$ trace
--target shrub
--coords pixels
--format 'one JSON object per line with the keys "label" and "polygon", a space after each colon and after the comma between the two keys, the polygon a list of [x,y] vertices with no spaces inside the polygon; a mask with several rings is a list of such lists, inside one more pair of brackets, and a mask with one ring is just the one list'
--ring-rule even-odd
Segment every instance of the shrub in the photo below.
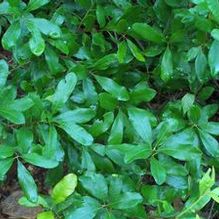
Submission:
{"label": "shrub", "polygon": [[[219,150],[217,137],[219,133],[218,113],[219,33],[219,2],[215,0],[111,0],[58,0],[54,1],[46,0],[4,0],[0,5],[1,23],[0,98],[0,179],[3,184],[8,172],[17,167],[17,179],[23,192],[23,197],[19,200],[19,204],[29,207],[41,206],[46,210],[36,216],[40,219],[47,218],[86,219],[165,218],[199,218],[204,217],[213,218],[213,213],[218,211],[213,204],[219,201],[219,191],[217,179]],[[44,175],[43,179],[39,180],[39,175]]]}

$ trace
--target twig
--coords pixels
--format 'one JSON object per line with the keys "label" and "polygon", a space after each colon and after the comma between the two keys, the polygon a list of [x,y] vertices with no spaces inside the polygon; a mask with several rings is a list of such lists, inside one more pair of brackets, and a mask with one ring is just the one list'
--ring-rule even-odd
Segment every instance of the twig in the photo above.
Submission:
{"label": "twig", "polygon": [[213,217],[212,216],[214,215],[212,215],[215,203],[215,201],[213,201],[211,205],[210,212],[209,211],[208,219],[212,219]]}

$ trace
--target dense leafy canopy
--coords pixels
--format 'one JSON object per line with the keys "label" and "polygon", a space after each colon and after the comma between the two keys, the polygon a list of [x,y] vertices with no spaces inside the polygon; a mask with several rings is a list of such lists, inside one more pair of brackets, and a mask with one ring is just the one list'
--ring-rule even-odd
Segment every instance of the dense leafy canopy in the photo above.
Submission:
{"label": "dense leafy canopy", "polygon": [[[219,2],[215,0],[97,0],[22,0],[3,0],[0,4],[1,49],[0,66],[0,179],[3,183],[13,166],[17,168],[17,178],[24,195],[18,202],[27,207],[42,206],[45,210],[36,217],[40,219],[66,218],[71,219],[93,219],[158,218],[197,219],[206,216],[206,209],[211,208],[210,215],[214,210],[214,202],[219,203],[218,172],[219,144],[217,136],[219,135],[218,109],[219,49]],[[46,171],[44,186],[48,192],[38,187],[33,170],[30,166]]]}

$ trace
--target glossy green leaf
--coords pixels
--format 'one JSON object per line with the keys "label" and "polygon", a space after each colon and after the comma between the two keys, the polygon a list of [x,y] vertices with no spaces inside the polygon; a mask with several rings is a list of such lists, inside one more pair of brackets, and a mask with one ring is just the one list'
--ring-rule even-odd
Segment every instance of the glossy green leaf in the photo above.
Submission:
{"label": "glossy green leaf", "polygon": [[142,82],[141,82],[137,84],[132,91],[131,90],[130,97],[131,101],[135,104],[138,104],[142,102],[148,102],[152,100],[155,96],[156,95],[156,91],[155,90],[148,87],[146,83]]}
{"label": "glossy green leaf", "polygon": [[101,200],[106,200],[108,192],[108,188],[107,183],[103,175],[94,173],[89,173],[89,172],[82,176],[81,176],[79,180],[84,188],[92,195],[97,198]]}
{"label": "glossy green leaf", "polygon": [[6,145],[0,145],[0,159],[3,159],[13,156],[14,152],[14,148],[12,147],[10,147]]}
{"label": "glossy green leaf", "polygon": [[43,156],[36,153],[31,153],[27,154],[24,154],[22,157],[25,161],[32,164],[33,165],[48,169],[53,168],[57,166],[58,166],[58,162],[52,158],[48,159],[48,158]]}
{"label": "glossy green leaf", "polygon": [[112,124],[114,120],[114,114],[112,112],[108,112],[103,115],[103,120],[99,120],[99,119],[95,121],[94,122],[90,128],[89,129],[89,133],[90,131],[91,135],[95,137],[100,135],[104,133],[109,129]]}
{"label": "glossy green leaf", "polygon": [[9,74],[9,68],[7,62],[4,60],[0,60],[0,87],[2,87],[6,84],[7,78]]}
{"label": "glossy green leaf", "polygon": [[139,193],[131,192],[126,192],[115,196],[111,202],[110,205],[112,208],[121,210],[124,209],[128,209],[136,206],[143,201],[142,197]]}
{"label": "glossy green leaf", "polygon": [[210,12],[211,12],[214,17],[214,18],[218,23],[219,21],[219,17],[218,19],[219,14],[218,9],[219,11],[219,3],[218,1],[210,0],[206,0],[207,5]]}
{"label": "glossy green leaf", "polygon": [[193,105],[195,100],[195,96],[193,94],[187,93],[182,99],[182,103],[183,113],[186,114],[190,109]]}
{"label": "glossy green leaf", "polygon": [[128,109],[128,113],[130,121],[132,124],[134,128],[138,134],[142,139],[145,143],[151,144],[152,142],[152,131],[150,123],[150,121],[146,112],[142,109],[132,107]]}
{"label": "glossy green leaf", "polygon": [[27,9],[28,11],[32,11],[37,9],[49,3],[50,0],[30,0],[28,4]]}
{"label": "glossy green leaf", "polygon": [[126,163],[130,163],[136,160],[141,159],[146,159],[152,154],[152,150],[151,146],[146,144],[144,145],[138,145],[124,144],[120,144],[118,145],[109,145],[108,144],[106,153],[110,153],[110,151],[118,151],[124,155],[124,162]]}
{"label": "glossy green leaf", "polygon": [[85,123],[91,120],[95,115],[95,111],[91,109],[87,108],[79,108],[77,109],[65,112],[61,114],[56,117],[55,116],[55,121],[59,123],[71,122],[76,123]]}
{"label": "glossy green leaf", "polygon": [[187,131],[189,132],[183,132],[170,136],[166,141],[158,150],[158,152],[161,152],[180,160],[192,160],[196,157],[197,158],[201,156],[201,153],[199,149],[195,144],[194,140],[194,136],[193,132]]}
{"label": "glossy green leaf", "polygon": [[1,116],[10,121],[16,124],[24,124],[25,122],[25,118],[22,112],[17,111],[11,107],[5,106],[6,107],[0,106],[0,116]]}
{"label": "glossy green leaf", "polygon": [[37,202],[38,198],[37,189],[37,187],[33,178],[30,173],[20,161],[18,161],[18,164],[17,171],[19,183],[26,197],[32,202]]}
{"label": "glossy green leaf", "polygon": [[163,184],[166,180],[166,171],[159,161],[157,159],[153,158],[151,159],[150,160],[150,167],[151,173],[155,180],[158,185],[159,185]]}
{"label": "glossy green leaf", "polygon": [[125,60],[127,53],[127,46],[125,41],[124,41],[120,43],[119,42],[118,47],[117,56],[119,63],[124,63],[125,61]]}
{"label": "glossy green leaf", "polygon": [[4,34],[2,38],[2,44],[5,49],[9,50],[14,47],[16,46],[17,41],[19,38],[21,33],[21,29],[20,24],[19,22],[14,22],[7,30]]}
{"label": "glossy green leaf", "polygon": [[97,4],[96,13],[97,20],[101,28],[105,26],[106,22],[104,8],[102,6],[98,5]]}
{"label": "glossy green leaf", "polygon": [[201,110],[197,105],[196,107],[195,105],[191,107],[188,113],[188,117],[190,121],[191,121],[195,124],[198,124],[199,119],[200,121],[201,114]]}
{"label": "glossy green leaf", "polygon": [[210,134],[215,135],[219,135],[219,123],[217,122],[208,122],[207,124],[203,124],[202,128],[201,126],[202,130],[205,130],[203,131],[208,132]]}
{"label": "glossy green leaf", "polygon": [[213,29],[211,32],[211,36],[216,40],[219,41],[219,29]]}
{"label": "glossy green leaf", "polygon": [[219,145],[217,140],[209,134],[207,132],[200,130],[199,129],[199,134],[203,145],[208,154],[214,157],[218,157],[219,155]]}
{"label": "glossy green leaf", "polygon": [[37,215],[37,219],[54,219],[55,217],[52,211],[44,211],[46,212],[42,212]]}
{"label": "glossy green leaf", "polygon": [[0,160],[0,167],[1,165],[0,174],[0,181],[3,181],[6,174],[8,172],[12,165],[14,160],[13,158],[5,158],[7,159]]}
{"label": "glossy green leaf", "polygon": [[52,74],[57,74],[58,72],[62,72],[64,71],[64,67],[60,64],[59,59],[59,57],[58,57],[56,52],[48,46],[47,46],[44,53],[46,61],[47,64],[49,69]]}
{"label": "glossy green leaf", "polygon": [[93,137],[82,127],[78,125],[71,122],[61,122],[59,125],[59,127],[63,129],[70,137],[79,143],[83,145],[88,146],[92,144],[93,142]]}
{"label": "glossy green leaf", "polygon": [[100,76],[95,76],[95,77],[97,81],[103,89],[109,93],[114,97],[121,101],[125,101],[129,100],[129,94],[126,88],[118,84],[118,83],[111,79],[106,77]]}
{"label": "glossy green leaf", "polygon": [[161,78],[163,81],[167,81],[172,77],[173,73],[173,66],[172,53],[168,46],[164,53],[162,58],[161,67]]}
{"label": "glossy green leaf", "polygon": [[111,94],[105,93],[100,93],[99,96],[99,100],[100,106],[104,109],[112,111],[113,110],[116,108],[118,102],[116,98],[114,98]]}
{"label": "glossy green leaf", "polygon": [[71,173],[62,178],[55,186],[52,191],[52,195],[51,193],[52,199],[56,202],[54,203],[58,203],[62,202],[69,196],[74,192],[77,185],[77,176],[75,174]]}
{"label": "glossy green leaf", "polygon": [[200,50],[196,58],[195,63],[195,68],[196,74],[199,80],[199,81],[203,81],[205,78],[205,73],[207,65],[207,60],[205,55],[202,50]]}
{"label": "glossy green leaf", "polygon": [[124,126],[123,121],[123,115],[121,111],[120,110],[116,117],[112,126],[110,134],[108,140],[108,144],[120,144],[122,142],[123,138],[123,130]]}
{"label": "glossy green leaf", "polygon": [[52,160],[57,161],[62,161],[64,156],[64,152],[63,149],[58,140],[58,134],[54,126],[50,126],[48,130],[45,132],[44,128],[43,130],[44,134],[43,136],[45,143],[45,144],[42,155],[43,155],[43,157],[50,159],[52,158]]}
{"label": "glossy green leaf", "polygon": [[29,42],[29,45],[31,50],[34,55],[39,56],[44,52],[45,48],[45,42],[40,33],[41,32],[36,32],[34,33],[33,33],[32,37]]}
{"label": "glossy green leaf", "polygon": [[113,65],[117,63],[117,61],[116,54],[111,54],[107,55],[101,58],[94,63],[93,68],[97,70],[103,70],[107,69]]}
{"label": "glossy green leaf", "polygon": [[211,96],[215,90],[214,88],[210,86],[205,86],[207,87],[203,87],[199,93],[198,96],[202,101],[204,101],[211,97]]}
{"label": "glossy green leaf", "polygon": [[154,28],[145,23],[134,23],[132,26],[133,31],[140,37],[145,40],[151,41],[156,43],[160,43],[164,41],[164,37],[162,33]]}
{"label": "glossy green leaf", "polygon": [[101,207],[100,203],[95,199],[88,196],[84,196],[83,199],[82,205],[77,208],[73,208],[68,210],[65,216],[66,219],[81,219],[85,218],[89,219],[93,219],[97,213],[97,212]]}
{"label": "glossy green leaf", "polygon": [[217,75],[219,71],[219,59],[217,55],[216,55],[219,48],[219,42],[215,40],[211,45],[208,56],[208,62],[211,70],[211,74],[213,77]]}
{"label": "glossy green leaf", "polygon": [[38,28],[40,32],[52,38],[59,38],[61,35],[61,30],[59,26],[48,20],[43,18],[31,18],[30,21],[33,22],[34,25]]}
{"label": "glossy green leaf", "polygon": [[68,73],[65,77],[65,79],[62,79],[59,83],[56,89],[54,94],[53,95],[48,97],[47,99],[51,101],[55,110],[60,109],[66,102],[73,91],[75,87],[77,82],[77,78],[75,74],[73,73]]}
{"label": "glossy green leaf", "polygon": [[145,59],[140,50],[132,41],[128,40],[127,39],[127,43],[130,50],[134,57],[139,61],[144,62],[145,60]]}

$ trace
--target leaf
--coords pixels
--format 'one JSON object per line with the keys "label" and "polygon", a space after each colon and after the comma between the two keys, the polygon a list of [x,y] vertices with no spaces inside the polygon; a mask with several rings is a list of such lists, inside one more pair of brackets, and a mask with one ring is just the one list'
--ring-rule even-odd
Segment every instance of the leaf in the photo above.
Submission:
{"label": "leaf", "polygon": [[140,50],[133,42],[127,39],[127,43],[130,50],[133,55],[138,61],[145,62],[145,59]]}
{"label": "leaf", "polygon": [[211,36],[216,40],[219,41],[219,29],[213,29],[211,32]]}
{"label": "leaf", "polygon": [[21,0],[8,0],[8,3],[11,5],[9,6],[16,7],[19,5],[20,1]]}
{"label": "leaf", "polygon": [[213,157],[218,157],[219,155],[219,145],[217,140],[206,132],[201,130],[199,130],[199,135],[201,139],[203,145],[208,154],[212,156]]}
{"label": "leaf", "polygon": [[7,159],[0,160],[0,167],[1,165],[0,172],[0,181],[3,181],[6,174],[11,167],[14,161],[14,159],[12,158],[5,158]]}
{"label": "leaf", "polygon": [[119,63],[125,63],[125,59],[127,54],[127,46],[125,41],[124,41],[120,43],[119,42],[118,47],[117,56]]}
{"label": "leaf", "polygon": [[213,0],[206,0],[206,1],[208,8],[214,17],[214,18],[219,24],[219,2],[216,0],[217,1]]}
{"label": "leaf", "polygon": [[79,123],[79,124],[88,122],[89,121],[95,116],[95,111],[91,109],[87,108],[79,108],[77,109],[65,112],[61,114],[56,117],[55,116],[55,121],[59,123],[71,122],[75,123]]}
{"label": "leaf", "polygon": [[0,145],[0,159],[3,159],[8,158],[12,156],[13,156],[14,152],[14,148],[6,145]]}
{"label": "leaf", "polygon": [[189,130],[187,132],[183,132],[170,136],[164,143],[160,148],[159,146],[158,152],[161,152],[180,160],[192,160],[201,156],[201,153],[196,144],[194,141],[194,133]]}
{"label": "leaf", "polygon": [[13,123],[18,124],[24,124],[25,122],[25,118],[23,114],[15,109],[13,109],[9,106],[0,106],[0,116],[1,116]]}
{"label": "leaf", "polygon": [[214,40],[210,47],[210,48],[208,56],[208,61],[211,71],[211,75],[214,77],[218,74],[219,70],[219,57],[216,55],[218,50],[219,50],[219,41]]}
{"label": "leaf", "polygon": [[150,41],[157,43],[161,43],[165,41],[164,36],[163,34],[154,28],[145,23],[134,23],[132,26],[132,30],[140,37],[145,40]]}
{"label": "leaf", "polygon": [[206,124],[202,124],[204,125],[200,128],[206,132],[210,133],[208,134],[217,135],[215,136],[219,135],[219,122],[209,122]]}
{"label": "leaf", "polygon": [[211,96],[215,90],[214,88],[210,86],[205,86],[207,87],[203,87],[199,93],[198,96],[202,101],[204,101],[211,97]]}
{"label": "leaf", "polygon": [[172,77],[173,73],[173,68],[172,53],[168,46],[163,55],[161,65],[161,79],[166,82],[167,81]]}
{"label": "leaf", "polygon": [[153,158],[151,159],[150,160],[150,165],[151,173],[155,180],[158,185],[162,185],[166,180],[166,170],[164,168],[157,159]]}
{"label": "leaf", "polygon": [[123,137],[123,130],[124,126],[123,121],[123,115],[121,111],[120,110],[116,117],[112,126],[108,140],[108,144],[118,144],[122,143]]}
{"label": "leaf", "polygon": [[129,94],[126,88],[122,86],[121,86],[117,83],[111,79],[106,77],[100,76],[95,76],[95,78],[103,89],[109,93],[114,97],[121,101],[125,101],[129,100]]}
{"label": "leaf", "polygon": [[17,42],[20,37],[21,33],[21,29],[20,24],[17,20],[17,22],[12,23],[4,34],[2,38],[2,44],[5,49],[10,50],[12,48],[16,46]]}
{"label": "leaf", "polygon": [[195,96],[193,94],[187,93],[182,99],[182,103],[183,113],[186,114],[190,109],[192,107],[195,100]]}
{"label": "leaf", "polygon": [[30,0],[27,7],[27,11],[32,11],[37,9],[49,3],[51,1],[49,0]]}
{"label": "leaf", "polygon": [[65,79],[63,79],[59,82],[54,94],[51,96],[47,97],[48,100],[51,101],[55,110],[59,110],[65,104],[69,98],[75,87],[77,82],[77,78],[75,74],[71,72],[72,73],[68,73],[65,77]]}
{"label": "leaf", "polygon": [[124,162],[126,163],[130,163],[136,160],[141,159],[146,159],[152,154],[152,150],[151,146],[146,144],[144,145],[138,145],[124,144],[120,144],[118,145],[109,145],[108,144],[106,153],[110,153],[109,152],[114,150],[118,151],[124,155]]}
{"label": "leaf", "polygon": [[89,131],[92,135],[92,136],[96,137],[104,133],[109,129],[113,122],[114,118],[114,114],[112,112],[108,112],[103,115],[103,120],[98,120],[100,119],[95,120],[95,121],[89,129]]}
{"label": "leaf", "polygon": [[96,169],[96,168],[91,156],[90,157],[90,153],[85,149],[82,151],[81,160],[81,168],[85,170],[91,171],[95,171]]}
{"label": "leaf", "polygon": [[55,39],[61,37],[62,32],[61,31],[60,27],[52,22],[46,19],[42,18],[30,18],[29,21],[30,22],[34,24],[38,29],[42,34],[43,32],[43,34]]}
{"label": "leaf", "polygon": [[59,126],[61,128],[73,139],[79,143],[85,146],[88,146],[92,144],[93,142],[93,138],[85,129],[78,125],[71,122],[67,122],[63,123],[60,123]]}
{"label": "leaf", "polygon": [[215,173],[214,169],[210,170],[212,169],[208,169],[208,170],[203,176],[199,182],[199,194],[202,195],[209,191],[210,191],[211,187],[215,184]]}
{"label": "leaf", "polygon": [[144,142],[150,145],[152,142],[152,131],[150,123],[148,116],[148,115],[144,110],[137,108],[131,107],[133,108],[128,108],[128,113],[129,119],[132,124],[134,128],[138,134],[142,139]]}
{"label": "leaf", "polygon": [[42,212],[37,215],[37,219],[54,219],[55,217],[52,211],[44,211],[46,212]]}
{"label": "leaf", "polygon": [[118,103],[117,99],[114,98],[111,94],[105,93],[100,93],[99,96],[99,101],[101,108],[112,111],[115,109]]}
{"label": "leaf", "polygon": [[100,203],[95,199],[88,196],[84,196],[83,198],[82,205],[77,208],[73,208],[68,210],[65,216],[66,219],[85,219],[83,218],[89,219],[93,219],[97,213],[98,211],[101,207]]}
{"label": "leaf", "polygon": [[48,169],[54,168],[54,167],[58,166],[59,163],[55,160],[53,158],[49,158],[48,160],[48,158],[33,152],[31,153],[22,155],[22,157],[25,161],[34,165],[37,166]]}
{"label": "leaf", "polygon": [[97,6],[96,11],[96,15],[98,23],[100,27],[101,28],[105,26],[106,22],[104,8],[102,6],[98,5]]}
{"label": "leaf", "polygon": [[0,87],[1,89],[4,85],[5,86],[7,79],[7,78],[9,74],[9,68],[7,62],[4,60],[0,60]]}
{"label": "leaf", "polygon": [[56,204],[62,202],[69,196],[74,192],[77,185],[77,176],[75,174],[71,173],[61,179],[55,186],[52,191],[52,192],[51,196],[54,201]]}
{"label": "leaf", "polygon": [[211,191],[210,194],[212,199],[217,203],[219,203],[219,187],[217,187]]}
{"label": "leaf", "polygon": [[116,54],[110,54],[108,55],[107,55],[101,58],[94,63],[92,67],[96,70],[105,70],[112,66],[113,65],[117,63],[116,59],[117,60]]}
{"label": "leaf", "polygon": [[116,209],[120,210],[133,208],[143,201],[143,200],[142,196],[138,193],[132,192],[124,192],[124,193],[116,195],[113,197],[109,205],[113,208]]}
{"label": "leaf", "polygon": [[28,153],[31,148],[33,140],[33,133],[28,129],[24,127],[23,127],[18,130],[17,131],[16,135],[19,149],[20,152],[21,150],[21,153]]}
{"label": "leaf", "polygon": [[205,55],[201,49],[200,50],[196,58],[195,63],[195,69],[197,77],[201,83],[205,78],[205,74],[204,76],[206,70],[207,64],[207,60]]}
{"label": "leaf", "polygon": [[156,95],[156,91],[155,90],[148,87],[146,83],[142,81],[143,82],[138,83],[133,89],[130,94],[130,98],[132,103],[137,104],[141,103],[142,102],[148,102],[152,100],[155,96]]}
{"label": "leaf", "polygon": [[59,58],[56,52],[47,45],[47,46],[44,53],[46,62],[50,71],[52,74],[56,74],[64,71],[66,69],[60,64],[59,59]]}
{"label": "leaf", "polygon": [[22,196],[20,199],[19,197],[18,204],[22,206],[31,208],[32,207],[37,207],[41,206],[45,208],[48,208],[49,207],[47,202],[46,201],[42,196],[38,196],[38,201],[35,203],[30,202],[25,196]]}
{"label": "leaf", "polygon": [[29,45],[31,51],[34,55],[39,56],[44,52],[45,48],[45,42],[41,35],[39,31],[34,31],[36,32],[32,32],[32,37],[30,38]]}
{"label": "leaf", "polygon": [[38,201],[37,187],[35,183],[33,178],[29,172],[25,167],[19,160],[18,163],[17,171],[19,183],[25,195],[28,199],[29,200],[34,203]]}
{"label": "leaf", "polygon": [[53,160],[58,161],[62,161],[64,156],[64,152],[63,149],[58,140],[58,135],[56,130],[54,126],[50,126],[48,130],[45,130],[47,131],[46,133],[44,129],[43,131],[44,133],[44,138],[45,144],[44,149],[42,155],[46,158],[50,159],[53,158]]}
{"label": "leaf", "polygon": [[83,90],[85,95],[87,99],[87,103],[89,104],[90,103],[95,104],[97,103],[98,95],[96,91],[96,89],[94,85],[94,83],[91,79],[87,78],[84,80],[83,81]]}
{"label": "leaf", "polygon": [[188,116],[189,120],[193,122],[194,124],[198,124],[198,122],[201,116],[201,109],[197,106],[193,105],[195,106],[192,106],[188,113]]}
{"label": "leaf", "polygon": [[17,110],[15,111],[23,112],[31,108],[34,104],[32,100],[33,99],[31,99],[27,96],[24,97],[19,99],[17,99],[15,100],[8,105],[9,108],[13,108]]}
{"label": "leaf", "polygon": [[88,171],[85,175],[81,176],[79,180],[84,188],[93,196],[101,200],[106,200],[108,193],[108,188],[107,183],[103,175],[89,172]]}

